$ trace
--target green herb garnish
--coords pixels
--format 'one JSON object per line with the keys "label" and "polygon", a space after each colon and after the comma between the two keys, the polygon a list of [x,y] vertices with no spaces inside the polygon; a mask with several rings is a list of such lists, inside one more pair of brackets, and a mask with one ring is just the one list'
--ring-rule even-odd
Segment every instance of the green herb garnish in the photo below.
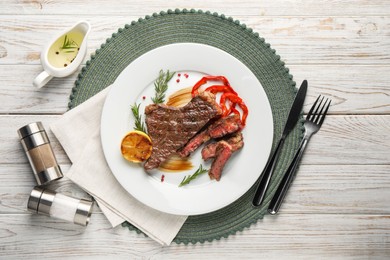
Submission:
{"label": "green herb garnish", "polygon": [[140,104],[135,103],[133,104],[135,105],[131,106],[131,110],[135,120],[135,125],[134,129],[146,133],[146,131],[144,123],[142,120],[142,116],[140,115],[139,110]]}
{"label": "green herb garnish", "polygon": [[174,76],[175,72],[170,73],[168,69],[166,73],[162,71],[164,70],[160,70],[159,75],[155,82],[154,81],[155,91],[155,97],[153,98],[151,98],[154,104],[164,103],[165,99],[165,92],[167,91],[168,87],[168,83],[172,78]]}
{"label": "green herb garnish", "polygon": [[77,43],[73,40],[67,37],[69,36],[65,35],[63,44],[61,44],[63,45],[59,48],[63,50],[68,50],[64,52],[68,53],[75,52],[75,48],[76,49],[79,47]]}
{"label": "green herb garnish", "polygon": [[203,169],[203,167],[201,163],[198,169],[194,174],[190,175],[184,177],[182,181],[179,185],[179,187],[181,187],[188,184],[193,180],[197,178],[198,176],[207,172],[208,172],[208,169]]}

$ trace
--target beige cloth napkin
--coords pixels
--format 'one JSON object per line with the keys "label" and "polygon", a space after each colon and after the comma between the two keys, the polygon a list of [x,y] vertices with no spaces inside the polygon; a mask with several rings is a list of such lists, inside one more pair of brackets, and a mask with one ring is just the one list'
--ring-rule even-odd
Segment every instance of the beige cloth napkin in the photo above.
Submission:
{"label": "beige cloth napkin", "polygon": [[161,244],[166,245],[170,244],[186,220],[187,216],[181,216],[164,213],[153,209],[141,203],[130,195],[120,184],[116,179],[110,170],[106,162],[101,145],[100,136],[100,128],[101,114],[105,98],[110,88],[108,87],[85,102],[64,114],[58,121],[51,125],[51,130],[59,141],[73,164],[65,175],[91,195],[97,202],[102,211],[113,226],[113,228],[126,220],[131,223],[152,238]]}

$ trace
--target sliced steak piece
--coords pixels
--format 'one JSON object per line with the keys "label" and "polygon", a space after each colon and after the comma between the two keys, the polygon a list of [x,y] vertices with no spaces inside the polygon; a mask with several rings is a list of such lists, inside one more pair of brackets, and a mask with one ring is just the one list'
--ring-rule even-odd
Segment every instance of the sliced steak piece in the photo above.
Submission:
{"label": "sliced steak piece", "polygon": [[187,157],[199,147],[204,143],[208,141],[212,138],[219,138],[237,131],[242,128],[240,117],[241,116],[233,114],[235,115],[219,119],[213,123],[190,140],[178,153],[182,157]]}
{"label": "sliced steak piece", "polygon": [[183,148],[178,151],[178,155],[182,158],[186,158],[187,157],[194,151],[204,143],[210,140],[210,137],[206,128],[206,130],[201,131],[201,132],[193,137]]}
{"label": "sliced steak piece", "polygon": [[239,115],[234,114],[232,115],[218,120],[214,123],[208,127],[208,133],[211,138],[219,138],[224,136],[235,132],[242,128],[241,120]]}
{"label": "sliced steak piece", "polygon": [[145,170],[150,170],[156,168],[172,154],[182,147],[197,133],[212,119],[221,116],[221,110],[219,106],[215,101],[215,96],[208,92],[202,92],[191,100],[188,104],[183,107],[178,108],[174,107],[170,107],[162,104],[153,104],[146,107],[145,112],[146,117],[145,120],[149,135],[152,141],[153,147],[151,155],[144,165]]}
{"label": "sliced steak piece", "polygon": [[[244,144],[243,140],[243,136],[241,131],[239,131],[234,133],[228,137],[223,139],[223,141],[226,141],[231,147],[232,148],[232,152],[234,152],[242,148]],[[218,142],[214,142],[207,145],[203,148],[201,153],[202,155],[203,160],[207,161],[208,160],[215,157],[216,155],[216,149],[220,141]]]}
{"label": "sliced steak piece", "polygon": [[212,164],[208,174],[209,174],[210,179],[214,179],[218,181],[219,181],[221,177],[222,171],[227,162],[231,156],[233,152],[232,151],[232,147],[225,141],[220,141],[217,146],[216,149],[216,155],[215,159]]}

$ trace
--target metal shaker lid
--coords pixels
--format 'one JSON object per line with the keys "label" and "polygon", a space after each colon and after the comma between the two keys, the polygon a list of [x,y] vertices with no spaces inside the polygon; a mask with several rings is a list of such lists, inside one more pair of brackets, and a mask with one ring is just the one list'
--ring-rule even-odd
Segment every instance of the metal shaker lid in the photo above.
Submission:
{"label": "metal shaker lid", "polygon": [[28,201],[27,208],[30,212],[38,213],[50,216],[50,208],[54,200],[55,196],[56,193],[52,191],[46,190],[39,187],[34,187],[34,188],[31,193]]}
{"label": "metal shaker lid", "polygon": [[59,179],[63,177],[63,174],[61,169],[59,165],[57,165],[52,167],[51,167],[44,170],[35,174],[34,175],[37,182],[39,186],[44,185],[45,185],[51,182]]}
{"label": "metal shaker lid", "polygon": [[92,211],[93,201],[85,200],[86,199],[81,199],[78,205],[74,218],[74,223],[79,225],[86,226],[88,225]]}
{"label": "metal shaker lid", "polygon": [[45,131],[45,130],[42,123],[40,122],[34,122],[36,123],[31,123],[22,127],[18,130],[18,132],[20,139],[22,139],[28,136],[38,132]]}

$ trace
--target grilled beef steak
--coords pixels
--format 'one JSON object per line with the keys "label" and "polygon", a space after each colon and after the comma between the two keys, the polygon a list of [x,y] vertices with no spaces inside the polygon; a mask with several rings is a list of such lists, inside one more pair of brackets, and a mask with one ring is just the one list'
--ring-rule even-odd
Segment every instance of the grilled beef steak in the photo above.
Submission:
{"label": "grilled beef steak", "polygon": [[212,164],[208,174],[209,174],[210,179],[214,179],[218,181],[219,181],[221,177],[222,171],[227,162],[231,156],[233,152],[232,151],[232,147],[225,141],[221,141],[217,143],[216,150],[216,156]]}
{"label": "grilled beef steak", "polygon": [[[223,139],[225,141],[231,146],[232,150],[232,152],[234,152],[242,148],[244,144],[243,140],[243,136],[241,131],[238,131],[228,137]],[[207,145],[202,149],[202,159],[206,161],[215,157],[216,155],[216,149],[220,141],[218,142],[214,142]]]}
{"label": "grilled beef steak", "polygon": [[221,140],[217,142],[211,143],[206,146],[202,150],[202,157],[205,161],[214,157],[214,160],[209,171],[209,175],[211,179],[215,179],[219,181],[221,177],[222,171],[225,165],[233,153],[238,150],[242,148],[244,144],[243,140],[243,136],[240,130],[231,135],[227,137],[226,136]]}
{"label": "grilled beef steak", "polygon": [[150,170],[159,167],[161,163],[165,161],[168,157],[182,147],[197,133],[212,119],[219,117],[221,114],[221,110],[219,106],[215,101],[215,96],[208,92],[203,92],[192,99],[188,104],[183,107],[178,108],[174,107],[170,107],[162,104],[153,104],[146,107],[145,112],[146,117],[145,120],[147,126],[148,132],[153,144],[153,149],[150,157],[144,165],[145,170]]}
{"label": "grilled beef steak", "polygon": [[234,114],[232,115],[218,120],[214,123],[208,127],[208,133],[211,138],[219,138],[224,136],[235,132],[242,128],[241,119],[240,120],[240,115]]}
{"label": "grilled beef steak", "polygon": [[209,126],[191,139],[178,153],[182,157],[187,157],[199,147],[204,143],[208,141],[212,138],[219,138],[237,131],[242,128],[240,116],[235,114],[226,118],[221,118],[214,122]]}

